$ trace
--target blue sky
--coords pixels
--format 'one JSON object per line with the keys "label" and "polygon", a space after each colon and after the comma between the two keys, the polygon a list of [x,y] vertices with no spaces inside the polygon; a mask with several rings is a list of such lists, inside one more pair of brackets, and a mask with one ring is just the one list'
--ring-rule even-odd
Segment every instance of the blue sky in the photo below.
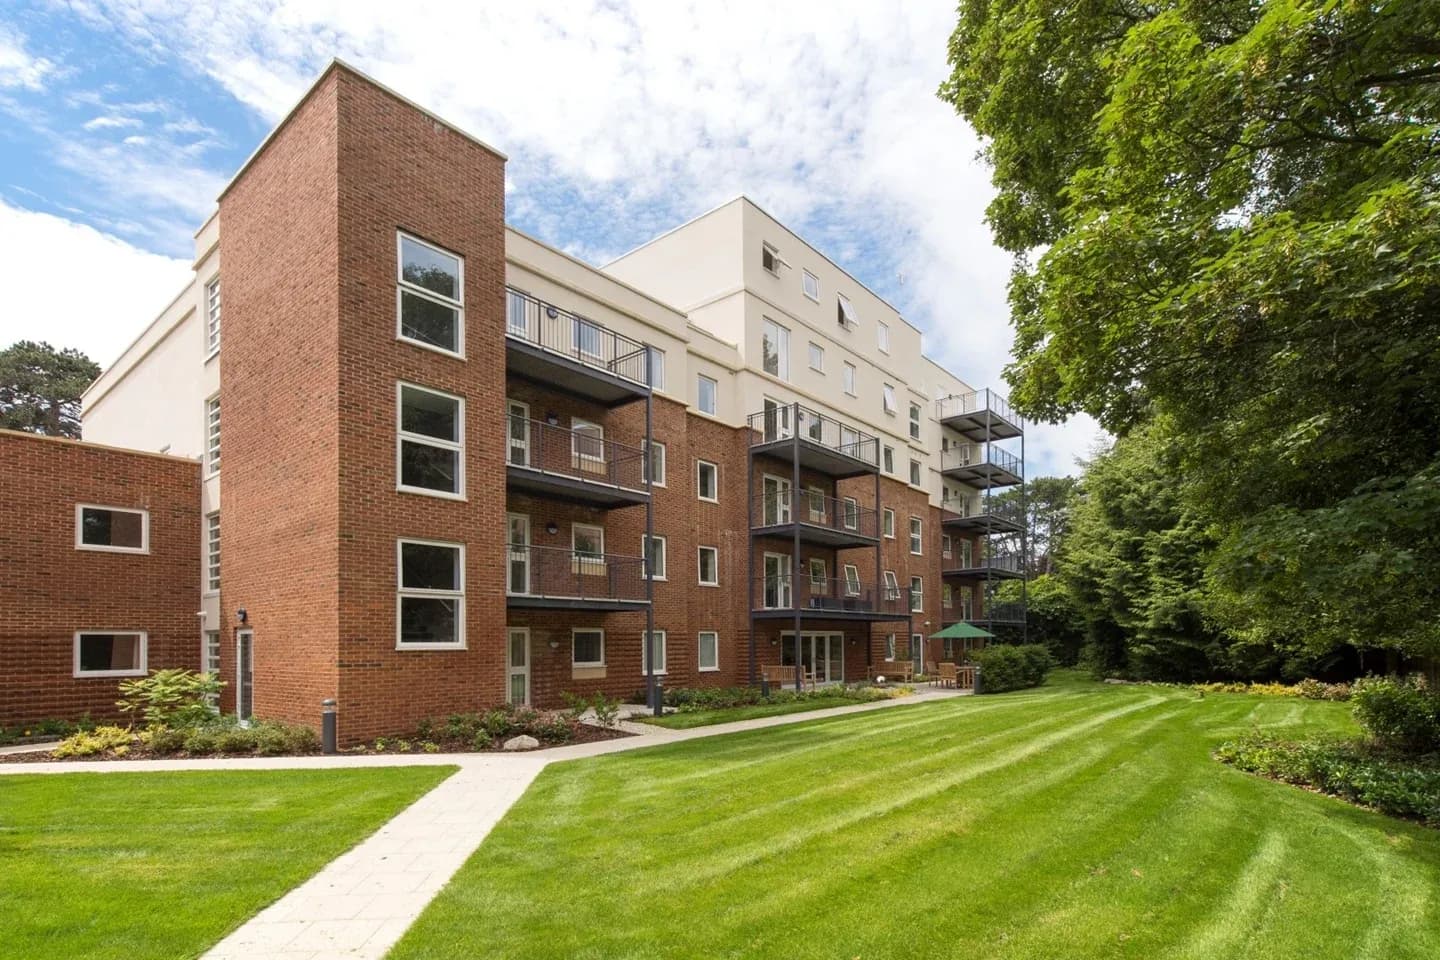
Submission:
{"label": "blue sky", "polygon": [[[198,228],[220,188],[332,57],[340,56],[509,154],[506,216],[513,225],[597,264],[739,193],[746,193],[895,305],[926,334],[928,352],[976,386],[997,385],[1011,343],[1004,298],[1009,259],[994,247],[981,217],[991,192],[973,132],[933,93],[946,72],[945,41],[955,16],[949,2],[786,4],[741,0],[731,3],[556,1],[538,11],[515,5],[408,0],[403,21],[393,3],[364,0],[275,0],[238,4],[183,0],[24,0],[0,12],[0,272],[33,289],[62,284],[73,293],[60,305],[40,294],[0,313],[0,342],[27,336],[80,347],[105,364],[178,292]],[[1031,431],[1031,474],[1069,472],[1094,439],[1094,425],[1085,422]]]}

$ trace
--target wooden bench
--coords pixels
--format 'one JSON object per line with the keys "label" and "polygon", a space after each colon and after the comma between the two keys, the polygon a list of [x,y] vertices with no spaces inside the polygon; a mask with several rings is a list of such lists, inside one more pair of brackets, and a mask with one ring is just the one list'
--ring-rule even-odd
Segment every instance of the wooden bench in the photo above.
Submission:
{"label": "wooden bench", "polygon": [[889,661],[876,665],[872,665],[869,672],[869,678],[871,682],[875,682],[877,678],[883,676],[888,681],[893,681],[909,683],[914,680],[914,666],[911,660],[897,660]]}
{"label": "wooden bench", "polygon": [[[761,665],[761,678],[769,684],[771,688],[782,689],[794,689],[796,684],[796,667],[792,665],[785,666],[779,665]],[[801,682],[805,688],[814,689],[816,685],[815,675],[812,671],[802,675]]]}

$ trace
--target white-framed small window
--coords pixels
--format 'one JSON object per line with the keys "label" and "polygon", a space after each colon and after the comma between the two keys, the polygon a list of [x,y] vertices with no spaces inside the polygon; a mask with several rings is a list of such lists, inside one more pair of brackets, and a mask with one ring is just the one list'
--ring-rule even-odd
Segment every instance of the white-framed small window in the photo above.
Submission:
{"label": "white-framed small window", "polygon": [[882,450],[882,468],[884,473],[893,475],[895,471],[894,447],[889,445],[885,445]]}
{"label": "white-framed small window", "polygon": [[842,499],[843,509],[843,524],[845,529],[853,531],[858,529],[858,503],[856,499],[852,497],[846,497]]}
{"label": "white-framed small window", "polygon": [[923,551],[923,522],[921,518],[912,516],[909,521],[909,550],[912,555],[922,555]]}
{"label": "white-framed small window", "polygon": [[666,581],[668,543],[666,536],[658,535],[647,538],[642,533],[642,555],[645,565],[645,570],[653,573],[653,579],[659,581]]}
{"label": "white-framed small window", "polygon": [[577,469],[583,472],[604,472],[606,457],[604,429],[601,425],[579,418],[572,418],[571,427],[572,457]]}
{"label": "white-framed small window", "polygon": [[221,670],[221,647],[220,632],[216,630],[207,630],[203,632],[202,655],[202,672],[204,673],[218,676]]}
{"label": "white-framed small window", "polygon": [[464,475],[464,398],[399,380],[397,387],[396,477],[398,490],[453,499],[463,499],[465,495]]}
{"label": "white-framed small window", "polygon": [[890,633],[886,635],[884,660],[888,661],[895,661],[897,651],[896,634]]}
{"label": "white-framed small window", "polygon": [[697,635],[698,646],[697,665],[699,672],[713,672],[719,670],[719,653],[718,649],[719,635],[717,631],[709,630],[700,630]]}
{"label": "white-framed small window", "polygon": [[642,479],[652,479],[653,485],[657,487],[665,487],[667,472],[667,447],[663,442],[655,441],[645,441],[649,454],[642,463]]}
{"label": "white-framed small window", "polygon": [[463,312],[463,258],[403,232],[397,231],[397,309],[396,338],[420,347],[464,359]]}
{"label": "white-framed small window", "polygon": [[664,391],[666,383],[665,370],[665,352],[659,348],[647,345],[649,384],[653,390]]}
{"label": "white-framed small window", "polygon": [[952,556],[953,542],[950,534],[942,534],[941,549],[943,559],[950,559]]}
{"label": "white-framed small window", "polygon": [[812,595],[823,596],[828,592],[828,572],[826,560],[821,557],[811,557],[808,562],[809,575]]}
{"label": "white-framed small window", "polygon": [[148,671],[148,635],[145,631],[78,630],[74,635],[73,674],[74,678],[92,678],[145,676]]}
{"label": "white-framed small window", "polygon": [[663,630],[655,630],[652,635],[646,631],[641,632],[642,645],[641,670],[642,675],[649,675],[649,662],[650,652],[653,646],[655,653],[655,675],[663,675],[667,673],[666,665],[667,661],[666,652],[667,632]]}
{"label": "white-framed small window", "polygon": [[897,415],[898,409],[895,387],[891,384],[885,382],[882,386],[882,404],[884,412],[888,415],[893,416]]}
{"label": "white-framed small window", "polygon": [[820,290],[818,277],[813,274],[807,269],[802,271],[802,289],[804,296],[813,301],[818,303],[820,299]]}
{"label": "white-framed small window", "polygon": [[883,508],[882,521],[883,536],[887,539],[894,539],[896,535],[895,532],[895,514],[893,509],[889,508]]}
{"label": "white-framed small window", "polygon": [[571,527],[572,531],[572,569],[574,573],[584,575],[603,576],[606,572],[605,541],[605,531],[602,526],[587,524],[573,523]]}
{"label": "white-framed small window", "polygon": [[808,363],[811,370],[824,373],[824,360],[825,352],[823,346],[810,341],[808,348]]}
{"label": "white-framed small window", "polygon": [[922,465],[920,461],[912,458],[910,461],[910,484],[917,487],[922,485]]}
{"label": "white-framed small window", "polygon": [[401,538],[397,540],[397,601],[396,650],[459,649],[465,647],[465,545],[438,541]]}
{"label": "white-framed small window", "polygon": [[221,292],[220,279],[217,274],[206,286],[206,345],[207,359],[219,351],[221,339]]}
{"label": "white-framed small window", "polygon": [[221,439],[220,398],[218,394],[206,400],[206,462],[208,474],[213,475],[219,473],[221,461]]}
{"label": "white-framed small window", "polygon": [[572,628],[572,667],[605,667],[605,633],[603,629],[595,628],[578,628]]}
{"label": "white-framed small window", "polygon": [[949,609],[953,607],[953,585],[946,583],[942,585],[942,608]]}
{"label": "white-framed small window", "polygon": [[884,598],[891,601],[898,601],[901,595],[898,585],[898,580],[896,572],[892,570],[885,570],[883,573],[884,585],[886,593]]}
{"label": "white-framed small window", "polygon": [[219,593],[221,570],[220,513],[216,511],[206,515],[206,569],[205,590],[207,594]]}
{"label": "white-framed small window", "polygon": [[919,404],[912,402],[909,406],[909,435],[911,439],[919,440],[921,435],[921,408]]}
{"label": "white-framed small window", "polygon": [[888,354],[890,350],[890,339],[889,335],[890,329],[887,324],[882,321],[877,323],[877,346],[880,351]]}
{"label": "white-framed small window", "polygon": [[923,577],[913,575],[910,579],[910,609],[912,613],[921,613],[924,609],[924,584]]}
{"label": "white-framed small window", "polygon": [[785,262],[780,256],[777,248],[768,243],[762,243],[762,257],[761,264],[763,269],[772,274],[778,277],[778,273],[779,267]]}
{"label": "white-framed small window", "polygon": [[77,550],[142,554],[149,554],[149,512],[141,509],[77,503],[75,509],[75,546]]}
{"label": "white-framed small window", "polygon": [[855,312],[849,299],[842,294],[837,294],[837,317],[839,325],[848,329],[854,329],[858,324]]}
{"label": "white-framed small window", "polygon": [[702,586],[719,586],[718,567],[718,548],[714,546],[703,546],[697,546],[697,558],[698,584]]}
{"label": "white-framed small window", "polygon": [[718,382],[713,378],[700,374],[697,378],[697,407],[699,411],[711,416],[716,416],[718,393]]}
{"label": "white-framed small window", "polygon": [[766,373],[784,380],[789,380],[789,356],[790,330],[768,318],[764,318],[762,325],[762,367]]}
{"label": "white-framed small window", "polygon": [[699,500],[713,503],[718,501],[718,466],[708,461],[697,459],[697,496]]}
{"label": "white-framed small window", "polygon": [[856,396],[856,368],[854,364],[847,361],[842,365],[842,388],[847,395]]}
{"label": "white-framed small window", "polygon": [[846,595],[852,597],[861,595],[861,588],[858,567],[853,564],[845,564],[843,568]]}

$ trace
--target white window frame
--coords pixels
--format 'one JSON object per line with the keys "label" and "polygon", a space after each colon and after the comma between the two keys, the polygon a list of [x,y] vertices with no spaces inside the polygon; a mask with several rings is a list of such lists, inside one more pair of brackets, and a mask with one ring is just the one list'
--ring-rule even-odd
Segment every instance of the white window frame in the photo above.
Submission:
{"label": "white window frame", "polygon": [[[704,374],[697,374],[697,385],[696,408],[702,414],[713,417],[717,416],[718,406],[718,390],[719,384],[717,380]],[[707,382],[711,388],[711,407],[708,411],[704,406],[704,392],[703,387]]]}
{"label": "white window frame", "polygon": [[219,351],[221,343],[221,297],[220,276],[217,274],[205,284],[206,332],[206,360],[213,358]]}
{"label": "white window frame", "polygon": [[844,529],[852,531],[858,530],[858,502],[856,498],[852,497],[845,497],[841,499],[843,512],[841,518]]}
{"label": "white window frame", "polygon": [[[605,432],[603,425],[572,415],[570,429],[571,448],[572,458],[591,464],[605,465],[606,460]],[[578,442],[582,438],[581,429],[588,431],[583,435],[589,438],[593,434],[595,443],[598,444],[599,454],[583,452]]]}
{"label": "white window frame", "polygon": [[845,295],[837,293],[837,303],[839,324],[846,329],[854,329],[858,327],[858,320],[851,302]]}
{"label": "white window frame", "polygon": [[[696,479],[696,487],[697,499],[704,502],[719,503],[718,464],[697,458]],[[713,479],[714,496],[705,496],[702,485],[700,484],[704,466],[710,467]]]}
{"label": "white window frame", "polygon": [[909,408],[909,435],[911,439],[919,440],[921,435],[922,412],[919,404],[911,402]]}
{"label": "white window frame", "polygon": [[889,383],[882,383],[882,406],[884,413],[890,416],[898,416],[898,402],[894,385]]}
{"label": "white window frame", "polygon": [[[650,478],[652,486],[662,488],[666,487],[668,467],[667,459],[668,455],[666,444],[662,442],[650,440],[644,442],[643,448],[647,452],[642,469],[656,475]],[[655,455],[658,451],[658,470],[656,466],[656,459]]]}
{"label": "white window frame", "polygon": [[923,613],[924,609],[924,580],[923,576],[914,576],[912,575],[910,579],[910,613]]}
{"label": "white window frame", "polygon": [[923,556],[923,519],[911,515],[909,526],[909,542],[910,554],[914,556]]}
{"label": "white window frame", "polygon": [[949,583],[942,583],[942,607],[945,609],[953,609],[953,585]]}
{"label": "white window frame", "polygon": [[856,366],[848,361],[843,361],[842,374],[842,388],[844,393],[852,397],[857,396],[856,387]]}
{"label": "white window frame", "polygon": [[665,372],[665,350],[647,344],[648,372],[651,390],[665,392],[666,377]]}
{"label": "white window frame", "polygon": [[896,539],[895,514],[893,508],[883,508],[882,519],[882,531],[885,539]]}
{"label": "white window frame", "polygon": [[857,565],[848,563],[843,565],[843,571],[845,586],[845,596],[850,597],[860,596],[861,592],[861,584]]}
{"label": "white window frame", "polygon": [[819,278],[807,269],[802,269],[802,292],[805,297],[816,303],[820,303],[820,291]]}
{"label": "white window frame", "polygon": [[[812,595],[817,590],[826,591],[828,587],[828,566],[825,557],[811,557],[808,561],[808,573]],[[819,578],[815,577],[818,566]]]}
{"label": "white window frame", "polygon": [[921,461],[912,458],[910,461],[910,473],[909,482],[911,486],[918,487],[923,486],[923,466]]}
{"label": "white window frame", "polygon": [[[762,322],[762,338],[761,369],[766,373],[788,382],[790,378],[790,329],[768,317],[763,317]],[[771,339],[770,334],[773,329],[775,337],[776,371],[764,370],[765,352],[763,344]]]}
{"label": "white window frame", "polygon": [[884,585],[886,590],[886,599],[898,600],[901,594],[898,585],[898,578],[895,570],[883,570]]}
{"label": "white window frame", "polygon": [[[396,438],[395,449],[396,491],[458,501],[466,500],[465,413],[465,399],[461,396],[402,380],[396,382],[396,399],[395,422]],[[402,449],[405,442],[414,443],[439,449],[453,450],[457,453],[456,474],[458,490],[454,492],[409,486],[403,483],[402,470]],[[440,397],[457,402],[456,416],[458,441],[448,441],[422,434],[409,433],[402,429],[403,417],[403,396],[406,388]],[[507,420],[507,442],[508,446],[508,424]]]}
{"label": "white window frame", "polygon": [[[399,651],[466,650],[466,546],[462,543],[416,538],[401,537],[396,540],[395,650]],[[456,600],[456,640],[452,642],[428,643],[405,643],[401,639],[403,621],[402,608],[405,597],[422,598],[451,598]],[[404,587],[403,568],[403,547],[409,544],[449,548],[457,551],[458,589],[444,590]]]}
{"label": "white window frame", "polygon": [[[103,629],[93,628],[75,631],[73,638],[73,646],[72,677],[76,679],[88,679],[114,677],[142,677],[148,675],[148,633],[142,630],[126,629]],[[105,670],[85,671],[81,670],[81,637],[86,636],[101,636],[104,635],[115,635],[135,636],[139,637],[139,662],[136,668],[121,670]]]}
{"label": "white window frame", "polygon": [[[697,672],[718,672],[720,668],[719,646],[720,640],[719,632],[714,630],[699,630],[697,634]],[[713,654],[713,665],[707,667],[704,663],[705,639],[708,635],[711,639]]]}
{"label": "white window frame", "polygon": [[808,365],[811,370],[824,374],[824,365],[825,347],[810,340],[808,347]]}
{"label": "white window frame", "polygon": [[220,511],[213,511],[205,516],[205,588],[202,595],[211,596],[219,593],[221,586],[220,564],[221,560],[221,548]]}
{"label": "white window frame", "polygon": [[[666,629],[657,629],[652,632],[659,640],[659,662],[654,672],[655,676],[663,676],[668,674],[668,653],[667,649],[668,635]],[[650,644],[650,632],[641,630],[641,676],[648,676],[648,655]]]}
{"label": "white window frame", "polygon": [[[218,677],[221,671],[221,631],[212,629],[202,630],[201,643],[201,656],[200,661],[202,674],[212,674]],[[213,669],[209,669],[213,665]]]}
{"label": "white window frame", "polygon": [[[464,273],[465,268],[464,257],[402,230],[396,230],[396,340],[443,355],[464,360],[466,346],[464,295],[465,286]],[[402,318],[403,308],[403,297],[406,292],[456,310],[456,340],[459,349],[454,351],[404,335]],[[410,283],[403,279],[403,245],[405,238],[457,261],[457,290],[459,298],[453,300],[422,287]]]}
{"label": "white window frame", "polygon": [[205,428],[206,443],[205,458],[207,475],[213,476],[219,473],[221,460],[221,423],[220,396],[218,392],[205,400]]}
{"label": "white window frame", "polygon": [[[590,627],[572,627],[571,634],[572,668],[604,668],[606,664],[606,637],[604,628]],[[597,634],[599,639],[599,661],[580,661],[576,659],[577,647],[575,643],[575,638],[578,633]]]}
{"label": "white window frame", "polygon": [[897,647],[896,633],[887,633],[885,641],[885,650],[884,659],[888,662],[892,662],[896,661]]}
{"label": "white window frame", "polygon": [[[577,574],[602,576],[606,574],[605,529],[602,525],[571,522],[572,541],[571,548],[573,572]],[[588,552],[583,558],[576,546],[576,533],[583,530],[598,534],[598,557],[592,557]]]}
{"label": "white window frame", "polygon": [[[75,549],[85,551],[132,554],[148,554],[150,550],[150,518],[148,510],[141,508],[124,507],[87,503],[76,503],[75,508],[75,528],[74,533]],[[86,509],[141,514],[141,547],[116,546],[101,544],[88,544],[83,542],[83,514]]]}
{"label": "white window frame", "polygon": [[890,352],[890,329],[888,324],[882,321],[877,321],[877,346],[880,351],[888,355]]}
{"label": "white window frame", "polygon": [[953,554],[953,541],[951,535],[947,534],[942,534],[941,548],[942,558],[947,559],[951,559]]}
{"label": "white window frame", "polygon": [[882,468],[883,472],[890,475],[894,475],[895,471],[895,459],[894,455],[895,451],[894,447],[890,445],[884,445],[882,451]]}
{"label": "white window frame", "polygon": [[[649,578],[656,582],[663,582],[668,580],[668,536],[655,534],[648,538],[653,541],[658,542],[659,550],[658,554],[660,573]],[[641,545],[642,569],[648,571],[649,565],[649,559],[646,550],[647,534],[641,534]]]}
{"label": "white window frame", "polygon": [[[718,546],[702,545],[697,545],[697,582],[699,586],[716,587],[720,586],[719,571],[719,551]],[[714,580],[709,582],[703,579],[704,567],[701,559],[708,550],[713,556],[714,560],[713,564]]]}

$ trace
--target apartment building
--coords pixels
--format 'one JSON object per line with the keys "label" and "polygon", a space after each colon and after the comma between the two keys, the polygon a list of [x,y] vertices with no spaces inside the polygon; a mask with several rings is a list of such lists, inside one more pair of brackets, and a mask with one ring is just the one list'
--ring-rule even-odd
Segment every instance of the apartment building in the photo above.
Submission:
{"label": "apartment building", "polygon": [[322,698],[338,698],[346,741],[406,729],[420,719],[508,700],[555,707],[567,692],[631,695],[659,676],[669,686],[746,684],[763,664],[801,664],[821,682],[859,679],[893,659],[938,660],[957,653],[924,638],[952,621],[1023,630],[1023,610],[986,601],[998,578],[1022,576],[1023,524],[993,508],[992,492],[1023,481],[1023,424],[997,395],[968,385],[924,356],[920,333],[883,300],[744,197],[725,204],[597,269],[504,224],[504,155],[337,61],[234,176],[197,238],[194,280],[84,396],[85,441],[198,460],[192,618],[199,620],[185,665],[218,671],[227,684],[224,709],[313,723]]}

